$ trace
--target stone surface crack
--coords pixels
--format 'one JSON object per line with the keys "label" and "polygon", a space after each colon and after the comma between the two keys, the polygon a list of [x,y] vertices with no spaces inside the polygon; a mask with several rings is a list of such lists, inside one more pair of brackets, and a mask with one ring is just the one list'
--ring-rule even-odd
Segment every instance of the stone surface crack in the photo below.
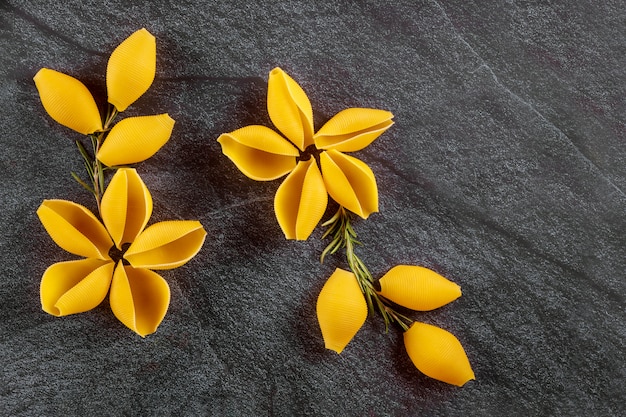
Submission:
{"label": "stone surface crack", "polygon": [[30,23],[40,31],[46,34],[50,35],[59,39],[66,43],[90,54],[101,56],[109,56],[106,53],[96,50],[88,48],[80,44],[70,37],[64,35],[48,26],[33,16],[27,13],[22,9],[3,2],[4,3],[0,3],[0,7],[5,9],[24,20]]}
{"label": "stone surface crack", "polygon": [[183,75],[175,77],[157,77],[160,82],[172,82],[177,83],[181,82],[190,83],[195,83],[199,82],[216,84],[220,83],[224,83],[238,85],[243,85],[256,84],[266,89],[266,81],[261,77],[252,76],[242,77],[229,77],[221,76],[223,77],[199,75]]}
{"label": "stone surface crack", "polygon": [[470,45],[456,28],[442,5],[437,0],[433,0],[434,4],[441,10],[442,15],[458,40],[468,48],[482,63],[474,70],[469,73],[473,74],[482,70],[487,71],[494,81],[496,85],[504,91],[515,100],[531,110],[537,117],[548,125],[558,133],[560,137],[567,141],[583,159],[587,163],[594,168],[607,183],[617,191],[622,197],[626,197],[626,193],[611,180],[598,165],[593,162],[575,143],[570,137],[551,121],[530,102],[524,99],[501,82],[493,69],[485,59]]}

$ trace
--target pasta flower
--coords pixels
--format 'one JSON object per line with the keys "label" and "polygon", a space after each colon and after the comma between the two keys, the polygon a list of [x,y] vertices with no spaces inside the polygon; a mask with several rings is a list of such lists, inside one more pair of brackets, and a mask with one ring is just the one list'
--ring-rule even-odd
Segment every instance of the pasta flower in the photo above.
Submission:
{"label": "pasta flower", "polygon": [[461,290],[459,286],[433,271],[420,266],[400,265],[393,268],[376,282],[364,262],[355,254],[355,246],[360,243],[350,221],[349,215],[342,206],[337,213],[323,225],[329,226],[323,237],[331,236],[332,240],[322,253],[321,259],[344,248],[350,271],[337,269],[326,282],[318,297],[316,308],[318,320],[326,348],[341,353],[363,325],[369,312],[378,311],[384,320],[386,329],[394,322],[403,329],[405,347],[414,365],[423,373],[435,379],[460,386],[475,377],[463,346],[454,335],[435,326],[417,322],[397,311],[397,306],[416,311],[428,311],[444,306],[461,296]]}
{"label": "pasta flower", "polygon": [[56,263],[49,267],[43,274],[40,289],[42,308],[48,313],[59,317],[88,311],[99,305],[109,292],[110,306],[115,316],[126,326],[143,337],[154,332],[162,321],[169,306],[170,292],[168,284],[155,270],[173,269],[186,263],[198,253],[207,234],[199,221],[163,221],[145,228],[152,213],[152,198],[148,189],[135,170],[130,168],[121,168],[116,171],[102,197],[101,212],[102,222],[88,209],[78,204],[64,200],[45,200],[38,209],[37,213],[45,229],[56,244],[65,250],[85,259]]}
{"label": "pasta flower", "polygon": [[373,280],[364,282],[354,273],[338,268],[327,281],[319,294],[316,307],[318,320],[326,348],[341,353],[363,325],[367,317],[368,303],[374,300],[383,315],[387,325],[391,320],[396,322],[404,329],[404,341],[407,352],[414,365],[423,373],[435,379],[454,385],[461,386],[475,377],[466,354],[461,344],[455,336],[445,330],[435,326],[414,321],[396,311],[392,303],[412,310],[427,311],[441,307],[461,296],[461,291],[459,286],[431,270],[420,266],[400,265],[388,271],[378,282],[381,291],[374,290]]}
{"label": "pasta flower", "polygon": [[103,165],[110,166],[127,165],[143,161],[156,153],[170,138],[175,121],[167,114],[146,116],[129,117],[112,126],[117,114],[125,110],[148,90],[155,78],[156,64],[156,39],[145,29],[140,29],[123,41],[113,52],[108,61],[106,75],[107,96],[109,105],[106,115],[102,119],[94,98],[85,85],[74,77],[45,67],[38,71],[34,78],[44,109],[57,122],[75,131],[90,136],[93,149],[93,158],[79,140],[77,145],[85,161],[92,186],[88,185],[73,174],[75,179],[94,194],[99,206],[101,194],[104,188]]}
{"label": "pasta flower", "polygon": [[287,176],[278,189],[274,201],[275,214],[286,239],[307,240],[326,210],[329,195],[341,206],[364,218],[378,211],[378,190],[373,172],[364,162],[345,153],[357,151],[366,147],[393,124],[391,113],[383,110],[360,108],[345,109],[334,116],[315,133],[313,123],[313,114],[311,104],[305,92],[289,75],[279,68],[275,68],[269,73],[267,103],[270,119],[282,135],[265,126],[251,125],[221,135],[218,139],[223,151],[245,175],[254,180],[267,181]]}

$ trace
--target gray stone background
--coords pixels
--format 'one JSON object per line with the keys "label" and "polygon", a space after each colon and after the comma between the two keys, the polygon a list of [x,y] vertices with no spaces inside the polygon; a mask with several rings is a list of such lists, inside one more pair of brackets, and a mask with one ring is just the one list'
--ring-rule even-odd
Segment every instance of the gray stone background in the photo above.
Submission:
{"label": "gray stone background", "polygon": [[[10,0],[0,2],[0,416],[94,415],[337,416],[614,416],[626,414],[625,283],[626,255],[626,7],[622,1],[259,1],[30,1]],[[345,107],[383,108],[394,112],[396,125],[356,155],[374,169],[380,189],[380,212],[354,224],[364,245],[358,252],[377,278],[397,264],[424,264],[461,285],[464,297],[441,309],[412,317],[451,330],[464,345],[477,377],[461,389],[429,379],[415,369],[406,354],[398,328],[386,333],[379,317],[371,317],[341,356],[324,349],[315,315],[315,299],[324,282],[336,267],[346,267],[343,257],[333,256],[320,265],[322,227],[318,227],[307,242],[285,241],[273,215],[273,196],[281,181],[257,182],[245,178],[219,150],[218,135],[252,123],[270,125],[265,104],[267,74],[280,65],[304,87],[313,105],[316,128]],[[107,302],[90,312],[61,319],[40,310],[39,280],[51,263],[75,258],[53,244],[34,214],[43,199],[65,198],[95,209],[94,201],[68,174],[83,171],[74,143],[81,136],[55,123],[43,110],[31,77],[44,66],[81,78],[101,104],[105,102],[104,74],[109,53],[128,35],[143,26],[157,37],[157,77],[152,87],[124,116],[167,112],[177,121],[171,141],[153,158],[136,166],[156,200],[152,222],[169,219],[200,219],[209,233],[201,253],[183,267],[162,273],[173,290],[170,309],[158,332],[142,340],[115,319]]]}

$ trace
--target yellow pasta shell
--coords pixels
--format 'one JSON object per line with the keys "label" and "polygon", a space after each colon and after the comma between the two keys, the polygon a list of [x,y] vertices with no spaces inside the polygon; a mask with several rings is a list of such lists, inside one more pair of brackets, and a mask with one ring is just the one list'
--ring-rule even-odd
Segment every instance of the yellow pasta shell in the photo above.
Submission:
{"label": "yellow pasta shell", "polygon": [[93,97],[85,85],[78,80],[68,75],[46,68],[41,68],[34,77],[34,81],[39,93],[42,104],[49,115],[57,122],[82,134],[90,134],[102,130],[102,123],[98,109]]}
{"label": "yellow pasta shell", "polygon": [[154,155],[170,138],[175,122],[168,114],[147,116],[131,117],[122,120],[113,127],[98,152],[97,157],[100,161],[109,166],[127,165],[143,161]]}
{"label": "yellow pasta shell", "polygon": [[456,337],[447,331],[438,327],[415,321],[404,334],[405,347],[411,360],[420,371],[430,377],[454,385],[461,386],[470,380],[476,379],[463,347]]}
{"label": "yellow pasta shell", "polygon": [[363,294],[355,276],[352,272],[340,269],[336,269],[323,287],[318,297],[317,304],[317,316],[326,348],[341,353],[363,325],[367,316],[367,305]]}
{"label": "yellow pasta shell", "polygon": [[93,309],[101,303],[108,292],[113,273],[114,263],[110,261],[105,261],[94,259],[84,259],[75,261],[62,262],[51,265],[44,273],[40,285],[40,294],[43,311],[56,316],[62,316],[84,312]]}
{"label": "yellow pasta shell", "polygon": [[152,83],[155,77],[156,67],[156,38],[144,28],[132,34],[117,47],[111,55],[108,62],[106,78],[108,97],[108,102],[114,105],[118,111],[123,111],[145,93]]}
{"label": "yellow pasta shell", "polygon": [[109,260],[109,251],[112,247],[113,243],[107,231],[100,221],[85,207],[66,200],[44,200],[37,211],[40,220],[48,233],[58,246],[71,253],[88,258],[95,258],[103,260]]}
{"label": "yellow pasta shell", "polygon": [[367,218],[371,213],[378,211],[378,192],[375,178],[373,173],[369,167],[361,161],[355,158],[344,154],[336,150],[332,149],[321,153],[320,158],[324,181],[329,194],[334,200],[342,206],[363,218]]}
{"label": "yellow pasta shell", "polygon": [[306,240],[320,221],[327,207],[328,198],[323,179],[314,158],[304,161],[300,161],[296,167],[287,177],[278,189],[274,201],[275,213],[279,224],[287,239]]}
{"label": "yellow pasta shell", "polygon": [[134,268],[163,269],[173,269],[186,263],[199,252],[206,236],[205,231],[199,221],[164,221],[150,226],[140,233],[125,253],[124,257]]}
{"label": "yellow pasta shell", "polygon": [[349,108],[338,113],[329,120],[314,136],[315,144],[318,149],[333,149],[344,152],[358,151],[366,147],[392,125],[393,113],[383,110],[364,108]]}
{"label": "yellow pasta shell", "polygon": [[296,157],[299,156],[299,151],[283,137],[274,131],[264,126],[256,125],[251,125],[220,136],[218,140],[222,148],[222,152],[237,166],[240,171],[250,178],[259,181],[267,181],[281,177],[293,170],[296,165]]}
{"label": "yellow pasta shell", "polygon": [[150,193],[145,184],[134,169],[124,168],[117,170],[110,182],[102,198],[101,204],[102,220],[119,250],[123,243],[133,242],[146,225],[152,213],[153,203]]}
{"label": "yellow pasta shell", "polygon": [[267,104],[270,118],[275,126],[294,144],[302,151],[307,147],[313,143],[313,114],[310,102],[306,94],[299,84],[280,68],[275,68],[269,73]]}
{"label": "yellow pasta shell", "polygon": [[110,298],[110,305],[114,314],[122,323],[142,337],[155,332],[165,316],[170,302],[170,289],[166,281],[158,274],[146,269],[136,269],[130,266],[123,266],[121,260],[115,270],[111,285]]}
{"label": "yellow pasta shell", "polygon": [[419,266],[403,265],[398,265],[390,270],[380,279],[381,291],[381,295],[397,304],[414,310],[425,311],[436,309],[456,299],[461,296],[461,287],[433,271],[427,268]]}

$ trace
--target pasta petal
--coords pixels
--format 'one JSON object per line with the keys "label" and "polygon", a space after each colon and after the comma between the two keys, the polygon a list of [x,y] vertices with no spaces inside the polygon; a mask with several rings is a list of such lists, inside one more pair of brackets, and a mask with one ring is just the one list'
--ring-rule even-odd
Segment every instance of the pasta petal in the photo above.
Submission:
{"label": "pasta petal", "polygon": [[326,348],[341,353],[363,325],[367,317],[367,305],[363,294],[355,276],[352,272],[337,268],[327,281],[319,294],[316,307],[318,320]]}
{"label": "pasta petal", "polygon": [[114,105],[119,112],[123,111],[145,93],[151,85],[155,77],[156,67],[156,38],[144,28],[132,34],[117,47],[110,56],[107,67],[106,80],[108,95],[108,102]]}
{"label": "pasta petal", "polygon": [[421,266],[399,265],[390,270],[380,279],[381,291],[381,295],[397,304],[410,309],[421,311],[427,311],[435,309],[447,304],[461,296],[461,290],[460,286],[429,269]]}
{"label": "pasta petal", "polygon": [[113,313],[122,323],[142,337],[155,332],[165,316],[170,302],[170,289],[166,281],[158,274],[149,270],[141,268],[137,269],[130,266],[124,266],[120,260],[111,284],[110,305]]}
{"label": "pasta petal", "polygon": [[34,77],[34,81],[39,93],[41,101],[47,113],[57,122],[71,129],[83,134],[90,134],[102,130],[102,123],[98,109],[93,97],[85,85],[78,80],[70,76],[48,68],[41,68]]}
{"label": "pasta petal", "polygon": [[375,178],[373,173],[369,167],[361,161],[355,158],[344,154],[336,150],[332,149],[321,153],[320,158],[323,176],[328,192],[333,199],[342,206],[363,218],[367,218],[371,213],[378,211],[378,192]]}
{"label": "pasta petal", "polygon": [[97,158],[106,165],[113,166],[132,164],[143,161],[154,155],[170,138],[175,122],[167,113],[159,115],[131,117],[122,120],[113,127],[97,154]]}
{"label": "pasta petal", "polygon": [[71,253],[88,258],[95,258],[103,260],[110,260],[108,253],[112,247],[113,243],[107,231],[100,221],[85,207],[66,200],[44,200],[37,211],[40,220],[48,233],[58,246]]}
{"label": "pasta petal", "polygon": [[320,221],[327,207],[328,198],[323,179],[314,158],[304,161],[300,161],[296,167],[283,182],[278,189],[274,201],[275,213],[280,226],[287,239],[306,240]]}
{"label": "pasta petal", "polygon": [[304,90],[286,73],[281,69],[277,67],[272,70],[269,75],[267,105],[270,118],[275,126],[293,143],[303,152],[309,145],[313,144],[313,114],[311,104]]}
{"label": "pasta petal", "polygon": [[123,257],[135,268],[162,269],[173,269],[186,263],[198,253],[207,234],[199,221],[164,221],[150,226],[141,233],[130,246]]}
{"label": "pasta petal", "polygon": [[103,222],[114,241],[117,248],[121,249],[121,244],[134,241],[146,225],[152,213],[153,204],[150,192],[135,170],[128,168],[117,169],[102,198],[101,207]]}
{"label": "pasta petal", "polygon": [[57,316],[62,316],[84,312],[92,309],[99,305],[106,296],[110,285],[114,266],[113,262],[94,259],[85,259],[74,261],[62,262],[51,265],[44,273],[40,285],[40,293],[42,308],[45,312]]}
{"label": "pasta petal", "polygon": [[315,144],[318,149],[333,149],[344,152],[351,152],[360,150],[366,147],[392,125],[393,113],[383,110],[364,108],[349,108],[338,113],[327,122],[314,136]]}
{"label": "pasta petal", "polygon": [[476,379],[463,347],[456,337],[447,331],[438,327],[415,321],[404,334],[405,347],[411,360],[420,371],[430,377],[453,385],[462,386],[470,380]]}
{"label": "pasta petal", "polygon": [[264,126],[252,125],[221,135],[218,139],[224,154],[237,166],[240,171],[250,178],[259,181],[267,181],[281,177],[293,170],[296,165],[296,157],[299,156],[299,151],[283,137],[274,131]]}

